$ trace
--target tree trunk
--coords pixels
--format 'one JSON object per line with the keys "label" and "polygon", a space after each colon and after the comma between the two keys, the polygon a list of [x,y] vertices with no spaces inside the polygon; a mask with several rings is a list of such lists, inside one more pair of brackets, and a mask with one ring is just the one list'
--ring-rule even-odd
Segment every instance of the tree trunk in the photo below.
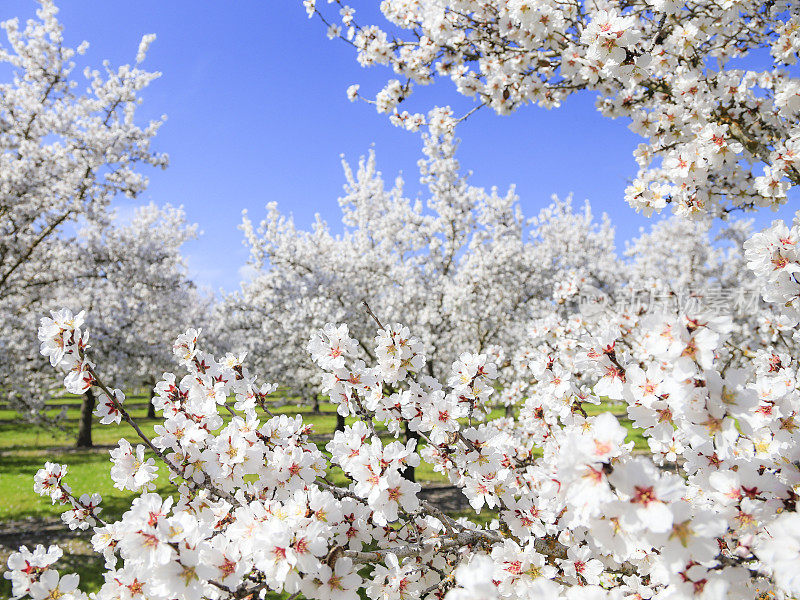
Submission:
{"label": "tree trunk", "polygon": [[337,422],[335,431],[344,431],[345,423],[345,417],[344,417],[337,412],[336,417],[337,415]]}
{"label": "tree trunk", "polygon": [[319,394],[315,394],[314,397],[313,411],[316,415],[320,413],[320,399]]}
{"label": "tree trunk", "polygon": [[95,397],[91,388],[84,393],[81,408],[81,415],[79,424],[79,428],[76,447],[85,448],[93,447],[92,440],[92,415],[95,405]]}
{"label": "tree trunk", "polygon": [[147,419],[155,419],[156,417],[155,409],[153,403],[153,397],[155,396],[155,392],[154,385],[151,385],[149,389],[149,397],[147,411]]}
{"label": "tree trunk", "polygon": [[[406,441],[413,439],[418,441],[420,437],[418,433],[409,429],[407,420],[404,424]],[[415,482],[415,468],[411,466],[407,466],[403,472],[403,477],[412,482]]]}
{"label": "tree trunk", "polygon": [[505,406],[505,417],[509,418],[513,418],[514,416],[514,409],[513,405],[509,405]]}

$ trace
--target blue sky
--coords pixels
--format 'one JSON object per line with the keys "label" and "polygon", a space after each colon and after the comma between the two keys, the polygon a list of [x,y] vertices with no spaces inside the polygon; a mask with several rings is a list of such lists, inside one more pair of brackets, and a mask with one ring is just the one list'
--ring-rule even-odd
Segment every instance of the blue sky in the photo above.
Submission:
{"label": "blue sky", "polygon": [[[343,184],[340,153],[353,163],[374,144],[379,166],[389,182],[402,170],[410,191],[418,190],[416,165],[421,145],[418,136],[394,127],[368,104],[347,102],[344,90],[352,83],[361,83],[363,92],[371,96],[392,73],[384,68],[361,69],[352,48],[340,41],[328,41],[322,23],[307,18],[300,0],[209,2],[138,0],[62,0],[58,3],[67,43],[91,42],[85,63],[97,67],[105,57],[116,65],[133,61],[142,34],[157,33],[144,66],[164,73],[146,92],[139,115],[142,120],[168,115],[154,147],[170,155],[171,165],[165,172],[149,170],[150,186],[141,201],[183,205],[190,220],[199,224],[204,234],[186,248],[194,278],[213,289],[236,290],[247,255],[238,226],[243,208],[258,222],[267,202],[275,201],[302,226],[308,226],[318,212],[333,226],[339,222],[338,198]],[[617,229],[618,248],[650,222],[625,205],[622,192],[637,168],[631,153],[641,139],[629,131],[624,122],[605,119],[595,111],[591,95],[577,95],[552,112],[532,106],[508,117],[501,117],[482,109],[460,127],[462,168],[473,170],[472,184],[503,189],[515,182],[524,212],[531,217],[549,202],[550,195],[574,193],[577,202],[589,198],[596,214],[608,211]],[[447,81],[415,93],[411,110],[438,103],[466,109],[470,103],[457,95]],[[33,0],[4,0],[0,6],[0,20],[31,17],[37,5]],[[375,14],[375,1],[352,1],[360,16]],[[756,222],[766,224],[776,215],[760,212]],[[789,218],[789,209],[778,213]]]}

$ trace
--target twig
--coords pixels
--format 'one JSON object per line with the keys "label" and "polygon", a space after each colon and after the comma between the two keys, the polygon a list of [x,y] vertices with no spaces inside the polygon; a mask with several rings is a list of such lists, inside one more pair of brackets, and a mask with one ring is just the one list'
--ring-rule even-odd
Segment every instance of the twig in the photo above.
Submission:
{"label": "twig", "polygon": [[[150,449],[153,452],[164,462],[173,473],[185,480],[186,480],[182,472],[173,462],[168,459],[163,452],[154,445],[119,402],[116,397],[100,379],[98,375],[91,366],[88,370],[93,379],[93,383],[100,388],[120,413],[123,419],[131,426]],[[196,484],[232,504],[237,505],[238,503],[233,496],[219,489],[211,483],[207,474],[203,472],[204,477],[203,482]]]}
{"label": "twig", "polygon": [[368,315],[372,317],[375,321],[380,329],[385,330],[385,328],[381,322],[372,310],[366,300],[361,300],[364,306]]}

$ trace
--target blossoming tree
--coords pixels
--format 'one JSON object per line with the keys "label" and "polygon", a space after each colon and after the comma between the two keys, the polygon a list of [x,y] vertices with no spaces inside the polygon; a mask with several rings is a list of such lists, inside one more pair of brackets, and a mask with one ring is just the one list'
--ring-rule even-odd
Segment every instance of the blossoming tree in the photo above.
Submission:
{"label": "blossoming tree", "polygon": [[106,224],[110,200],[119,195],[135,196],[146,187],[147,179],[138,171],[141,166],[165,167],[167,157],[151,150],[150,142],[160,125],[159,120],[140,127],[135,118],[141,91],[158,76],[139,67],[154,36],[144,36],[134,64],[115,69],[106,63],[102,71],[85,69],[82,80],[74,75],[74,59],[86,51],[86,42],[74,49],[65,45],[53,2],[42,0],[37,16],[22,27],[16,18],[2,23],[9,42],[0,46],[0,63],[10,75],[8,82],[0,84],[0,388],[4,398],[30,417],[42,417],[43,400],[54,379],[41,369],[35,347],[24,332],[36,323],[37,316],[66,283],[82,282],[91,276],[91,267],[82,271],[77,241],[71,233],[80,223]]}
{"label": "blossoming tree", "polygon": [[[194,323],[203,324],[208,321],[209,300],[200,293],[189,278],[187,265],[181,253],[183,245],[196,236],[197,226],[187,224],[183,209],[151,205],[136,209],[130,223],[111,226],[95,226],[83,231],[79,239],[81,263],[91,268],[82,282],[66,281],[57,295],[64,304],[90,307],[94,335],[92,344],[113,362],[111,376],[128,390],[143,385],[153,388],[155,375],[170,367],[170,356],[159,341],[177,336],[181,331],[188,314]],[[96,398],[88,389],[83,400],[77,440],[77,446],[91,446],[92,412]]]}
{"label": "blossoming tree", "polygon": [[[788,187],[800,184],[800,81],[789,67],[796,64],[800,47],[800,9],[796,0],[719,2],[715,0],[649,0],[582,2],[575,0],[446,0],[441,2],[386,0],[379,7],[389,24],[386,28],[360,23],[356,11],[341,0],[326,3],[303,0],[309,17],[318,16],[328,25],[328,37],[342,37],[354,46],[361,66],[387,65],[397,74],[370,101],[397,124],[415,130],[425,123],[435,128],[451,127],[460,119],[447,108],[424,114],[398,110],[417,85],[428,85],[440,78],[449,78],[459,93],[475,100],[475,108],[487,106],[504,115],[532,102],[546,108],[558,108],[570,95],[586,91],[597,94],[597,107],[607,118],[628,117],[631,129],[646,139],[634,152],[639,171],[626,193],[627,203],[648,215],[669,205],[683,216],[710,213],[716,217],[738,209],[778,205],[785,202]],[[358,84],[347,90],[352,100],[360,96]]]}
{"label": "blossoming tree", "polygon": [[321,375],[303,349],[309,334],[329,322],[347,322],[362,359],[373,359],[374,322],[363,309],[363,301],[377,308],[383,321],[404,321],[425,346],[427,374],[444,378],[462,350],[469,348],[479,352],[498,352],[500,347],[514,347],[527,336],[525,326],[533,318],[552,311],[557,303],[574,297],[587,285],[613,294],[620,266],[615,256],[613,231],[607,217],[596,223],[588,207],[575,212],[570,201],[555,200],[534,219],[524,218],[513,190],[503,195],[469,185],[455,157],[456,143],[450,133],[438,137],[426,136],[424,159],[420,161],[421,181],[429,190],[427,203],[405,197],[401,178],[388,190],[372,155],[362,160],[356,173],[345,163],[345,196],[341,198],[343,234],[335,235],[327,224],[317,220],[311,232],[302,231],[272,203],[258,231],[247,217],[243,225],[256,274],[228,302],[223,314],[227,332],[236,331],[239,338],[231,341],[233,348],[248,350],[251,363],[273,380],[295,389],[305,387],[307,396],[320,389]]}

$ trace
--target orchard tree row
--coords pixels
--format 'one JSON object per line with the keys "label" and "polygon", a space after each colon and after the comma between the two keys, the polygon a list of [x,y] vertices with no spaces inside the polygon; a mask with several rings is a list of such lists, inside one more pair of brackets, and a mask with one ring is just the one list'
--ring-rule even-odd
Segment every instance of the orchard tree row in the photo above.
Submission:
{"label": "orchard tree row", "polygon": [[[154,77],[138,67],[151,37],[145,37],[135,66],[88,74],[89,92],[78,96],[51,2],[25,30],[6,22],[9,45],[2,56],[18,74],[2,91],[3,187],[2,324],[15,344],[3,358],[3,385],[12,397],[41,402],[59,371],[66,391],[97,399],[94,414],[102,424],[127,422],[137,445],[124,438],[111,453],[113,482],[137,495],[119,521],[104,521],[99,493],[71,489],[66,466],[48,462],[35,477],[34,490],[64,506],[63,520],[73,529],[93,530],[92,544],[105,558],[105,581],[95,599],[254,598],[273,592],[324,600],[439,598],[462,600],[533,598],[599,599],[788,598],[800,596],[800,333],[800,220],[756,232],[737,214],[783,204],[800,178],[800,81],[791,71],[800,50],[800,3],[714,1],[384,0],[384,26],[364,25],[349,5],[304,0],[306,11],[354,47],[361,65],[387,64],[397,75],[371,101],[396,124],[423,131],[420,177],[428,198],[408,198],[402,180],[386,186],[372,154],[346,173],[341,229],[319,221],[305,232],[271,203],[261,225],[243,221],[254,276],[213,307],[197,310],[179,246],[195,232],[175,209],[147,208],[128,225],[115,225],[109,203],[119,194],[137,195],[146,185],[139,166],[164,164],[148,145],[158,126],[133,124],[138,91]],[[558,198],[533,218],[523,216],[513,189],[504,195],[469,185],[456,159],[458,116],[446,107],[400,112],[414,87],[445,77],[476,103],[506,114],[532,103],[554,109],[572,93],[593,92],[603,115],[628,117],[644,141],[634,153],[639,169],[624,199],[638,211],[673,211],[616,255],[611,223]],[[8,562],[14,597],[84,599],[77,576],[53,570],[61,549],[40,547],[15,552]],[[279,385],[329,397],[342,417],[352,417],[321,450],[301,416],[272,415],[271,396]],[[447,478],[477,512],[488,511],[491,521],[452,517],[419,497],[420,486],[407,475],[424,461]],[[163,421],[149,438],[126,408],[125,390],[153,376],[153,405]],[[617,402],[647,441],[649,452],[637,453],[613,413],[590,416],[587,406]],[[157,461],[170,473],[171,496],[154,493]],[[34,320],[52,306],[38,328],[39,359],[32,353]],[[164,373],[162,349],[171,347],[176,371]],[[737,59],[756,57],[764,68],[740,69]],[[497,402],[511,407],[504,418],[487,418]],[[344,485],[328,477],[332,467],[345,473]],[[356,84],[347,91],[352,99],[364,98]]]}

